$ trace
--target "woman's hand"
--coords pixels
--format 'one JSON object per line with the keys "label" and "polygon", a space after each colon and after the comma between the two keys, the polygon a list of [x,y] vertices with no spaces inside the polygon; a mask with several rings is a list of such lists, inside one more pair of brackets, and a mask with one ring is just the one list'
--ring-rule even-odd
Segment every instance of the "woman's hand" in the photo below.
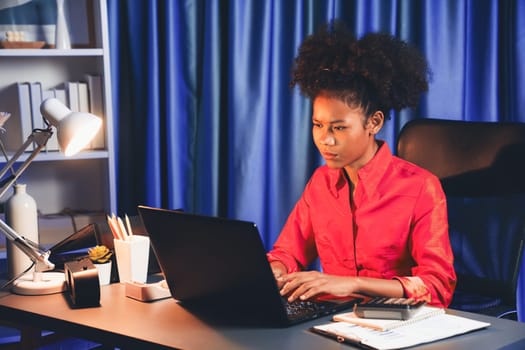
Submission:
{"label": "woman's hand", "polygon": [[284,296],[288,296],[288,300],[291,302],[297,299],[306,300],[323,294],[327,294],[338,297],[342,297],[360,295],[394,297],[405,297],[403,288],[400,282],[394,278],[390,280],[377,278],[330,275],[316,271],[307,271],[305,272],[297,272],[284,275],[278,278],[278,282],[280,286],[280,293]]}
{"label": "woman's hand", "polygon": [[270,266],[274,275],[274,277],[276,280],[279,288],[283,288],[282,287],[284,283],[280,281],[280,278],[287,274],[287,269],[285,265],[279,261],[271,261]]}
{"label": "woman's hand", "polygon": [[284,296],[288,296],[288,300],[291,302],[297,299],[306,300],[321,294],[329,294],[334,296],[343,297],[356,293],[357,289],[357,279],[354,277],[329,275],[316,271],[308,271],[304,272],[297,272],[281,276],[277,279],[281,286],[280,294]]}

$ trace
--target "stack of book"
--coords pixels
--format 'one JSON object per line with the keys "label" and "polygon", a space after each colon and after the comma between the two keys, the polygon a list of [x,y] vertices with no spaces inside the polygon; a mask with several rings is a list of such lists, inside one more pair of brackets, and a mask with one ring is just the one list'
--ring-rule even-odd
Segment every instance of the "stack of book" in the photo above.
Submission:
{"label": "stack of book", "polygon": [[[42,89],[42,82],[17,82],[16,87],[18,95],[18,116],[20,119],[20,128],[22,140],[26,139],[34,129],[45,129],[46,125],[40,112],[40,105],[43,100],[52,97],[56,98],[66,105],[71,111],[87,112],[91,113],[101,118],[104,118],[104,111],[103,94],[101,76],[95,75],[87,74],[84,81],[72,81],[66,82],[59,87],[48,89]],[[103,127],[90,146],[89,149],[105,149],[105,144]],[[46,151],[56,151],[60,150],[55,132],[52,137],[48,140],[46,147]],[[31,147],[26,151],[32,151]]]}

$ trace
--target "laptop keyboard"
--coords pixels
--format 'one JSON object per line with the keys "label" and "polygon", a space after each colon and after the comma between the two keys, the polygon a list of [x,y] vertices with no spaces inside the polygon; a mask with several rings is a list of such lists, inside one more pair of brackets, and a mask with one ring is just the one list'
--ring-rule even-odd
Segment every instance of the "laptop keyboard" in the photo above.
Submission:
{"label": "laptop keyboard", "polygon": [[289,319],[293,319],[310,318],[325,314],[331,311],[330,303],[317,302],[296,300],[292,302],[288,302],[288,300],[283,297],[282,299]]}

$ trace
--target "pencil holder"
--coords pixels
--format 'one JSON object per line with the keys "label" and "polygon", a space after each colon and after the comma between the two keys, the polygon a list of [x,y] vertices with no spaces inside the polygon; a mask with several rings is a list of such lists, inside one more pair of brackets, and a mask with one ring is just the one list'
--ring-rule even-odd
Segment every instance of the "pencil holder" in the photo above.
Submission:
{"label": "pencil holder", "polygon": [[150,245],[149,236],[134,235],[127,238],[126,240],[114,239],[114,246],[119,277],[119,281],[122,283],[128,281],[145,283],[147,278]]}

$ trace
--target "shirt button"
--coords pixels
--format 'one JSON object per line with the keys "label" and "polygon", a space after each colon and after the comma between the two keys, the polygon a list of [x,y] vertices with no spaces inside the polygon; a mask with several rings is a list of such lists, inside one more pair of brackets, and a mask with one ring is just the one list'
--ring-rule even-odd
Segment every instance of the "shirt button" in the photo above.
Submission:
{"label": "shirt button", "polygon": [[362,264],[358,264],[357,266],[357,270],[359,271],[363,269],[363,265]]}

